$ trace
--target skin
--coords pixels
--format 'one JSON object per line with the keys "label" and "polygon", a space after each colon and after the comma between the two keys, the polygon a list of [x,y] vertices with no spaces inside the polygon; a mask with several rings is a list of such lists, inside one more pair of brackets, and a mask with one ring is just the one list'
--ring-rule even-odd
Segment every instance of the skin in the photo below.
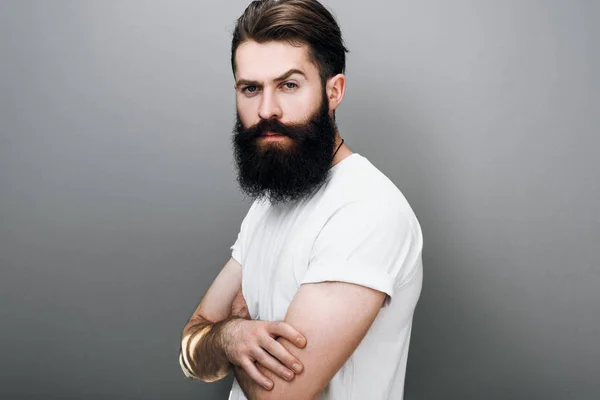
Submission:
{"label": "skin", "polygon": [[[246,41],[239,46],[236,52],[235,90],[237,111],[245,128],[255,125],[262,119],[276,118],[287,124],[291,123],[306,122],[310,115],[315,114],[320,104],[322,87],[318,67],[309,60],[307,46],[298,47],[282,42],[269,42],[260,44],[253,41]],[[330,118],[341,103],[345,93],[346,79],[342,73],[327,80],[326,87]],[[275,138],[260,138],[261,146],[275,145],[284,146],[292,144],[290,138],[279,136]],[[344,143],[335,156],[332,166],[353,153]],[[341,136],[336,133],[336,149],[341,142]]]}
{"label": "skin", "polygon": [[[212,382],[221,379],[227,375],[233,365],[247,369],[247,373],[262,384],[266,384],[267,378],[258,371],[254,361],[261,363],[265,367],[271,368],[284,379],[293,379],[294,375],[292,369],[299,373],[303,367],[300,361],[294,357],[279,343],[274,340],[275,337],[284,337],[300,346],[306,346],[306,338],[291,326],[283,322],[261,321],[250,321],[245,302],[241,296],[242,266],[232,257],[224,266],[183,329],[182,338],[182,351],[187,368],[198,379],[208,382]],[[187,342],[192,343],[192,352],[187,351]],[[273,382],[269,381],[268,388],[272,387]],[[298,364],[299,370],[293,367]]]}
{"label": "skin", "polygon": [[292,380],[284,380],[260,365],[257,368],[275,384],[271,390],[267,390],[248,377],[242,369],[234,367],[235,375],[249,400],[283,399],[296,400],[317,399],[328,383],[356,349],[374,321],[385,298],[384,293],[358,285],[339,282],[323,282],[302,285],[289,307],[284,321],[302,332],[307,339],[307,345],[303,348],[297,348],[290,341],[281,337],[277,339],[291,354],[302,362],[304,371]]}
{"label": "skin", "polygon": [[[284,363],[297,362],[302,365],[302,371],[288,379],[274,373],[262,361],[237,363],[230,359],[237,379],[249,399],[316,399],[336,373],[355,350],[374,321],[385,298],[385,293],[358,285],[339,282],[302,284],[290,305],[280,329],[283,335],[275,333],[276,328],[268,326],[269,321],[249,321],[246,304],[241,293],[242,267],[231,258],[209,289],[184,329],[184,336],[206,321],[217,322],[236,316],[242,318],[223,323],[221,329],[215,329],[215,335],[201,347],[205,351],[197,354],[197,359],[218,358],[219,362],[200,364],[204,376],[213,380],[222,378],[225,373],[216,374],[216,370],[224,367],[223,357],[227,357],[227,347],[234,347],[244,343],[252,343],[260,329],[271,329],[271,337],[285,352],[279,351],[277,358]],[[305,121],[319,106],[322,90],[318,69],[309,59],[306,47],[277,42],[259,43],[248,41],[239,46],[236,55],[235,91],[237,109],[244,127],[252,126],[262,119],[279,118],[284,124]],[[331,117],[344,97],[346,81],[344,74],[339,74],[326,81],[327,99]],[[287,137],[272,138],[260,138],[263,146],[286,146],[292,144]],[[353,153],[346,145],[341,145],[331,165],[333,166]],[[262,323],[259,329],[239,329],[241,325],[249,327],[251,323]],[[299,337],[305,338],[301,345],[294,341]],[[336,138],[337,146],[342,142],[338,132]]]}

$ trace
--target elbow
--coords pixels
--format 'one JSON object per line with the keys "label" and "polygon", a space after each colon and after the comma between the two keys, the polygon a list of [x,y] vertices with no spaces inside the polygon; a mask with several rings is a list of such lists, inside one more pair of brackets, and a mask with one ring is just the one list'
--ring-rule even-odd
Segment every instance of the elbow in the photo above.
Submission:
{"label": "elbow", "polygon": [[197,374],[196,373],[192,374],[188,371],[184,369],[183,368],[184,375],[189,379],[201,381],[207,383],[211,383],[216,382],[224,378],[229,374],[227,373],[228,372],[209,375]]}
{"label": "elbow", "polygon": [[224,374],[209,376],[198,377],[197,379],[206,383],[212,383],[220,380],[224,378],[229,374],[226,373]]}
{"label": "elbow", "polygon": [[182,353],[180,353],[179,358],[179,363],[182,370],[187,379],[198,380],[208,383],[215,382],[222,379],[227,376],[229,372],[229,368],[222,368],[219,370],[213,371],[213,373],[209,373],[208,371],[200,371],[197,367],[197,365],[195,365],[196,368],[188,364],[184,358]]}
{"label": "elbow", "polygon": [[212,383],[220,380],[226,377],[229,373],[229,369],[223,369],[215,371],[202,371],[195,369],[192,371],[187,371],[184,369],[185,376],[191,375],[193,379],[199,380],[208,383]]}

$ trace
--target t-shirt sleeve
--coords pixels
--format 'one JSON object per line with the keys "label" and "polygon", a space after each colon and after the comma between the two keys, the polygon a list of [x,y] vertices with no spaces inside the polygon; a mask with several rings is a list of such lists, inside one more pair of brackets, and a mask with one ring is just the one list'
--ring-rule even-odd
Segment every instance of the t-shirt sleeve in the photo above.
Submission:
{"label": "t-shirt sleeve", "polygon": [[230,249],[231,249],[231,257],[241,265],[243,265],[242,258],[241,241],[243,240],[241,239],[242,233],[243,228],[240,228],[240,230],[238,234],[237,239]]}
{"label": "t-shirt sleeve", "polygon": [[356,284],[378,290],[387,294],[384,306],[389,304],[394,294],[396,283],[416,261],[418,238],[411,219],[398,204],[390,199],[378,200],[369,199],[354,201],[343,206],[331,215],[315,239],[310,256],[308,270],[301,283],[315,283],[327,281],[336,281]]}
{"label": "t-shirt sleeve", "polygon": [[244,265],[244,250],[246,239],[248,232],[250,221],[252,217],[253,210],[255,209],[255,203],[253,203],[243,220],[240,227],[237,238],[235,242],[230,248],[232,253],[231,257],[236,260],[239,264]]}

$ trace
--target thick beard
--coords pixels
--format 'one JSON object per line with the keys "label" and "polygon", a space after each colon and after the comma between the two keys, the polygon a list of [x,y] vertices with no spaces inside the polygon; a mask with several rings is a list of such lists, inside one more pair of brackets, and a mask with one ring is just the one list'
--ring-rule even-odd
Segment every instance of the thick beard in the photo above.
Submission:
{"label": "thick beard", "polygon": [[[273,204],[294,202],[309,196],[326,181],[332,162],[336,136],[335,124],[329,114],[328,101],[324,90],[319,110],[305,123],[286,125],[275,119],[262,121],[246,130],[242,125],[238,112],[233,137],[234,153],[237,166],[237,179],[241,190],[247,195],[255,199],[267,199]],[[259,137],[266,132],[272,132],[287,136],[286,143],[259,143]]]}

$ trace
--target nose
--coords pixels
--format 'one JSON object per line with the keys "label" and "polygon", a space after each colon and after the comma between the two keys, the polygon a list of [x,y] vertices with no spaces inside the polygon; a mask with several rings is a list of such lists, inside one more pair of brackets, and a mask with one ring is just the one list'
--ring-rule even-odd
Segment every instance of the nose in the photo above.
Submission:
{"label": "nose", "polygon": [[269,90],[263,90],[262,100],[259,109],[258,113],[260,118],[264,120],[275,119],[280,119],[282,112],[281,108],[274,93]]}

